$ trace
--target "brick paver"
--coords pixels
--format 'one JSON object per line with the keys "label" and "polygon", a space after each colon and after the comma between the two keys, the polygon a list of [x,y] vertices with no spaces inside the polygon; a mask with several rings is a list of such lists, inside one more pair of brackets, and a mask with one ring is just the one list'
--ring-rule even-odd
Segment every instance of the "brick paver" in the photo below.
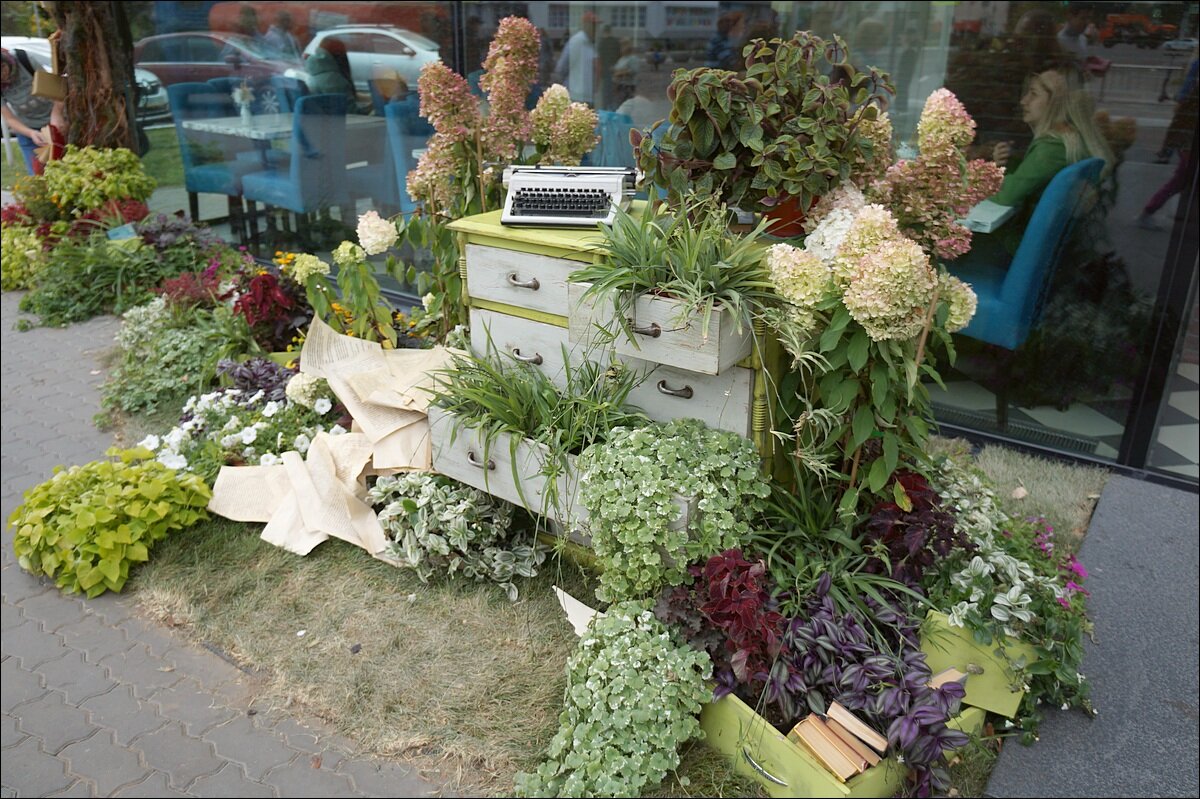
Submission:
{"label": "brick paver", "polygon": [[[55,796],[175,797],[180,796],[431,796],[437,789],[405,765],[352,755],[356,747],[320,722],[273,711],[251,714],[254,678],[210,650],[185,641],[173,631],[139,615],[134,597],[108,594],[92,599],[62,594],[50,581],[21,571],[12,554],[13,531],[6,524],[0,559],[0,631],[0,797]],[[0,417],[0,513],[6,521],[28,489],[49,478],[55,465],[76,466],[101,457],[113,438],[95,429],[90,420],[99,409],[100,358],[110,346],[119,321],[106,317],[60,329],[14,330],[19,295],[0,295]]]}

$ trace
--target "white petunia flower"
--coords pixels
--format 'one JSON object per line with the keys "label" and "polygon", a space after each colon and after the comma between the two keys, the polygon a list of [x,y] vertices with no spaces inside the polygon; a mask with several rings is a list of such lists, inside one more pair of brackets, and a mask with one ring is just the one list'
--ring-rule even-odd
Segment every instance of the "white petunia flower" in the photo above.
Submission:
{"label": "white petunia flower", "polygon": [[264,417],[271,418],[283,407],[277,402],[272,400],[265,405],[262,410],[262,414]]}
{"label": "white petunia flower", "polygon": [[338,424],[335,424],[331,430],[329,431],[329,435],[333,436],[346,434],[348,431]]}
{"label": "white petunia flower", "polygon": [[181,470],[186,469],[188,464],[186,457],[176,452],[164,451],[158,455],[157,460],[165,466],[175,470]]}
{"label": "white petunia flower", "polygon": [[293,442],[293,448],[301,454],[305,454],[309,449],[311,442],[310,438],[302,433],[297,435]]}
{"label": "white petunia flower", "polygon": [[327,413],[332,409],[332,402],[327,398],[322,397],[316,400],[313,404],[313,410],[318,414],[323,415]]}
{"label": "white petunia flower", "polygon": [[282,459],[274,453],[264,453],[260,458],[259,465],[266,466],[278,465],[282,463]]}
{"label": "white petunia flower", "polygon": [[239,436],[241,442],[248,445],[252,443],[257,439],[258,431],[257,427],[252,425],[243,429]]}
{"label": "white petunia flower", "polygon": [[151,450],[157,450],[160,445],[160,440],[158,436],[154,435],[149,435],[138,444],[139,447],[144,447]]}

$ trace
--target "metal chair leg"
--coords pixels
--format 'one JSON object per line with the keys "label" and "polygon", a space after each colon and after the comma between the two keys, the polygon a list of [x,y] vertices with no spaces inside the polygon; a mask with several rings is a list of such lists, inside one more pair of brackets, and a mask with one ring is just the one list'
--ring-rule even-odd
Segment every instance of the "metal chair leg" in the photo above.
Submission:
{"label": "metal chair leg", "polygon": [[199,214],[198,193],[189,191],[188,194],[190,217],[193,223],[199,223]]}

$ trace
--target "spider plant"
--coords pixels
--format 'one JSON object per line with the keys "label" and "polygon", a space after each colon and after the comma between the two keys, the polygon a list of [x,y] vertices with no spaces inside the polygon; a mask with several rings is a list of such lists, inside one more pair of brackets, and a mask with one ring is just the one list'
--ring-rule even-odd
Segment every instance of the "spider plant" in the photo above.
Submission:
{"label": "spider plant", "polygon": [[611,226],[603,226],[605,260],[572,272],[570,281],[591,284],[582,298],[609,298],[620,326],[632,338],[628,318],[638,295],[651,294],[676,299],[680,304],[679,323],[682,328],[698,315],[703,338],[708,336],[713,314],[728,310],[739,332],[750,327],[761,311],[777,302],[766,265],[761,238],[769,221],[765,220],[747,234],[740,235],[729,232],[730,210],[711,197],[690,197],[675,215],[659,214],[646,207],[638,216],[619,210]]}
{"label": "spider plant", "polygon": [[618,362],[611,364],[587,360],[573,364],[563,349],[565,385],[561,390],[541,369],[499,354],[489,338],[487,352],[456,356],[453,366],[436,374],[436,385],[431,391],[433,404],[454,415],[453,438],[463,426],[475,430],[483,443],[484,458],[501,436],[508,434],[514,481],[520,490],[522,476],[518,472],[517,450],[524,439],[545,446],[549,455],[541,461],[539,473],[547,478],[542,511],[557,506],[556,479],[568,469],[568,456],[577,454],[591,444],[605,439],[609,431],[619,426],[634,427],[649,424],[649,419],[639,410],[626,404],[628,396],[641,380],[635,372]]}

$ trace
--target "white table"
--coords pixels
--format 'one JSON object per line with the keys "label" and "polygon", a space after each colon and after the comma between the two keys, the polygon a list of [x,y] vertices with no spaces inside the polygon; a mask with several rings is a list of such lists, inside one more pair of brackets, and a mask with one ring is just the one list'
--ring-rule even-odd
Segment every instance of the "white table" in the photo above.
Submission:
{"label": "white table", "polygon": [[[183,126],[185,130],[233,136],[259,141],[276,141],[290,138],[293,127],[293,113],[276,113],[253,115],[248,125],[240,116],[213,118],[200,118],[183,121]],[[361,134],[382,133],[387,122],[381,117],[350,114],[345,117],[347,134]]]}

